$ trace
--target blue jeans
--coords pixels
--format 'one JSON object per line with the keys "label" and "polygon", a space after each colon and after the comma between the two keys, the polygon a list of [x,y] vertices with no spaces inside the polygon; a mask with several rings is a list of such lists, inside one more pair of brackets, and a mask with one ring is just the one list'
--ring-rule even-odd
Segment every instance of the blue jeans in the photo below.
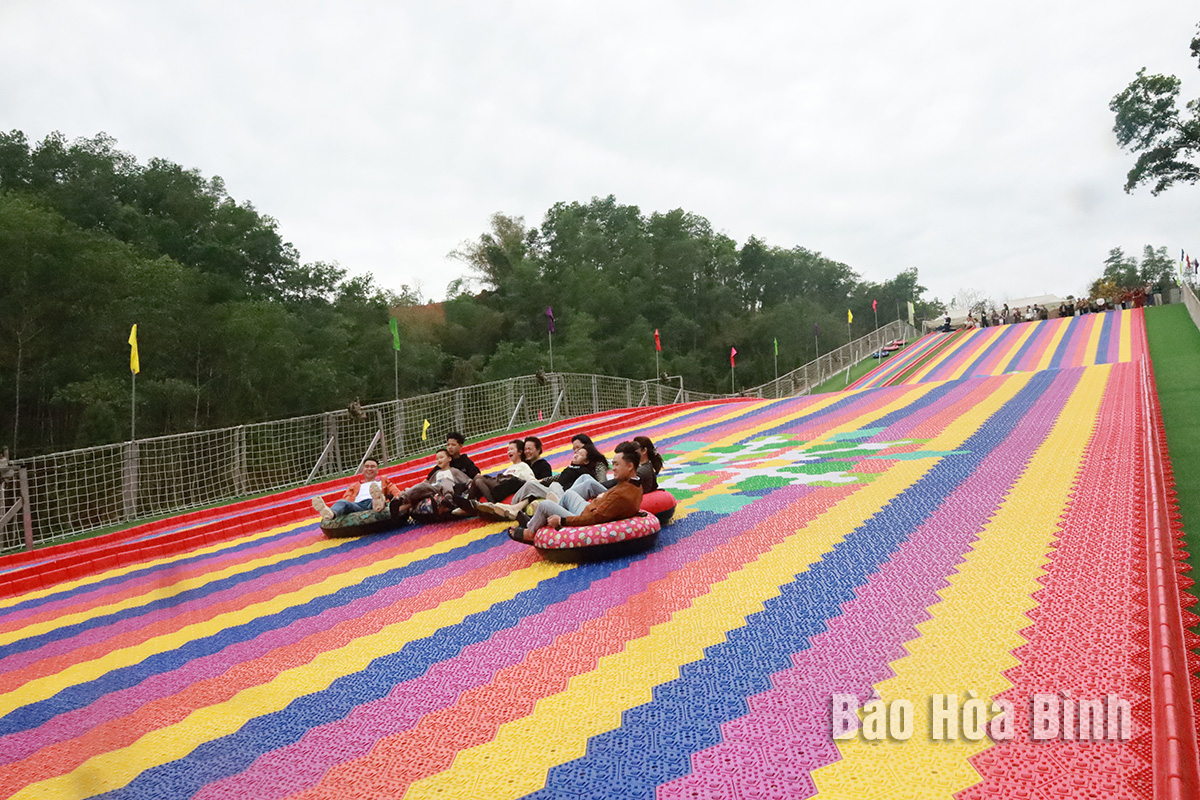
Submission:
{"label": "blue jeans", "polygon": [[605,487],[589,475],[581,475],[558,502],[543,500],[536,509],[526,529],[528,533],[532,534],[545,525],[549,516],[556,515],[563,517],[580,515],[585,509],[590,500],[606,491]]}
{"label": "blue jeans", "polygon": [[352,502],[351,501],[339,500],[332,505],[331,510],[335,517],[342,516],[359,511],[367,511],[371,510],[373,505],[372,500],[369,498],[362,501]]}

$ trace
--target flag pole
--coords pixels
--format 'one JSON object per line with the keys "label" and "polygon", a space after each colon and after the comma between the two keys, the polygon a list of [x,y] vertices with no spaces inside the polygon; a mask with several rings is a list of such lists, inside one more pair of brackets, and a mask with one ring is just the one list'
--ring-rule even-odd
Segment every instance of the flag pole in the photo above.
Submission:
{"label": "flag pole", "polygon": [[550,371],[553,372],[554,370],[553,361],[553,357],[552,332],[548,331],[549,350],[550,360]]}
{"label": "flag pole", "polygon": [[[850,316],[848,311],[848,320],[847,324],[848,334],[848,347],[852,342],[852,336]],[[846,384],[848,387],[848,382],[850,367],[849,359],[847,359],[846,378]]]}
{"label": "flag pole", "polygon": [[394,389],[395,399],[397,403],[399,399],[398,394],[398,355],[400,346],[398,322],[396,316],[389,316],[389,328],[392,334],[392,340],[394,355]]}
{"label": "flag pole", "polygon": [[136,376],[140,370],[140,360],[137,339],[137,323],[132,326],[128,342],[130,346],[131,396],[131,433],[130,440],[132,444],[136,439]]}

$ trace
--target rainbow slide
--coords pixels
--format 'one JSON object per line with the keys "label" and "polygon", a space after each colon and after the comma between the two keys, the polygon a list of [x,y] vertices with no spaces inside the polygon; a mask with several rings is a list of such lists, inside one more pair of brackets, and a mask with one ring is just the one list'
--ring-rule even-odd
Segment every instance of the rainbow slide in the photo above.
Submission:
{"label": "rainbow slide", "polygon": [[[311,511],[280,515],[280,500],[208,520],[209,539],[131,560],[107,562],[0,595],[0,798],[11,798],[663,798],[1186,798],[1196,791],[1196,709],[1191,698],[1187,600],[1180,590],[1180,535],[1140,311],[977,332],[955,340],[898,383],[815,397],[646,408],[591,421],[602,449],[641,432],[655,438],[667,461],[660,481],[680,502],[654,549],[636,557],[579,565],[549,563],[506,537],[503,525],[473,519],[359,539],[325,540]],[[549,457],[562,466],[572,425],[562,425]],[[179,524],[159,537],[168,541],[193,529]]]}

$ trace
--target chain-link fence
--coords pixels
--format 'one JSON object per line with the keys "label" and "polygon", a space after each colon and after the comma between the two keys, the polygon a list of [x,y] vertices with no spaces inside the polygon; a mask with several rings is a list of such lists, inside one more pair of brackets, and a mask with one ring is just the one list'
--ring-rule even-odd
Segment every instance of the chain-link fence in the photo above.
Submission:
{"label": "chain-link fence", "polygon": [[333,477],[355,470],[368,454],[383,461],[394,461],[432,451],[454,429],[474,438],[557,419],[622,408],[667,404],[722,397],[684,390],[682,380],[642,381],[594,375],[551,373],[504,380],[362,407],[358,414],[346,410],[230,428],[159,437],[40,456],[0,466],[0,552],[54,541],[76,534],[225,502],[237,498]]}
{"label": "chain-link fence", "polygon": [[895,320],[860,338],[827,353],[815,360],[776,379],[753,388],[742,391],[739,395],[774,399],[807,393],[830,378],[876,353],[892,340],[911,340],[919,335],[916,329],[903,320]]}

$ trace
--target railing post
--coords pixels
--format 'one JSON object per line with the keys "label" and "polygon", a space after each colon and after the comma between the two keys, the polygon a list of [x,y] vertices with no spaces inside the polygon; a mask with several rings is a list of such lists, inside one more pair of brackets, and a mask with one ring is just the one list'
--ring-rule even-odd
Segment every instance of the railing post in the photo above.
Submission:
{"label": "railing post", "polygon": [[333,413],[325,413],[325,435],[329,442],[326,448],[326,452],[322,456],[322,463],[330,456],[332,456],[334,467],[334,471],[338,473],[342,472],[342,465],[340,455],[340,448],[338,440],[338,427]]}
{"label": "railing post", "polygon": [[395,431],[396,441],[396,457],[398,461],[405,454],[404,438],[404,421],[405,417],[403,401],[395,400],[396,407],[396,411],[395,415],[396,419]]}
{"label": "railing post", "polygon": [[384,434],[385,428],[382,411],[376,408],[375,415],[377,426],[378,434],[377,436],[380,440],[382,463],[390,462],[388,444],[386,435]]}
{"label": "railing post", "polygon": [[244,426],[238,426],[234,431],[234,455],[232,469],[232,482],[235,494],[239,496],[246,494],[246,464],[247,460],[246,445],[246,435]]}
{"label": "railing post", "polygon": [[123,509],[124,519],[135,519],[136,509],[138,475],[137,442],[130,442],[123,445],[122,487]]}
{"label": "railing post", "polygon": [[19,483],[19,490],[22,508],[22,518],[26,548],[28,550],[32,550],[34,545],[30,502],[28,486],[28,475],[27,468],[23,466],[18,469]]}
{"label": "railing post", "polygon": [[592,385],[593,413],[598,413],[600,410],[599,406],[598,383],[598,376],[594,375],[592,377]]}

